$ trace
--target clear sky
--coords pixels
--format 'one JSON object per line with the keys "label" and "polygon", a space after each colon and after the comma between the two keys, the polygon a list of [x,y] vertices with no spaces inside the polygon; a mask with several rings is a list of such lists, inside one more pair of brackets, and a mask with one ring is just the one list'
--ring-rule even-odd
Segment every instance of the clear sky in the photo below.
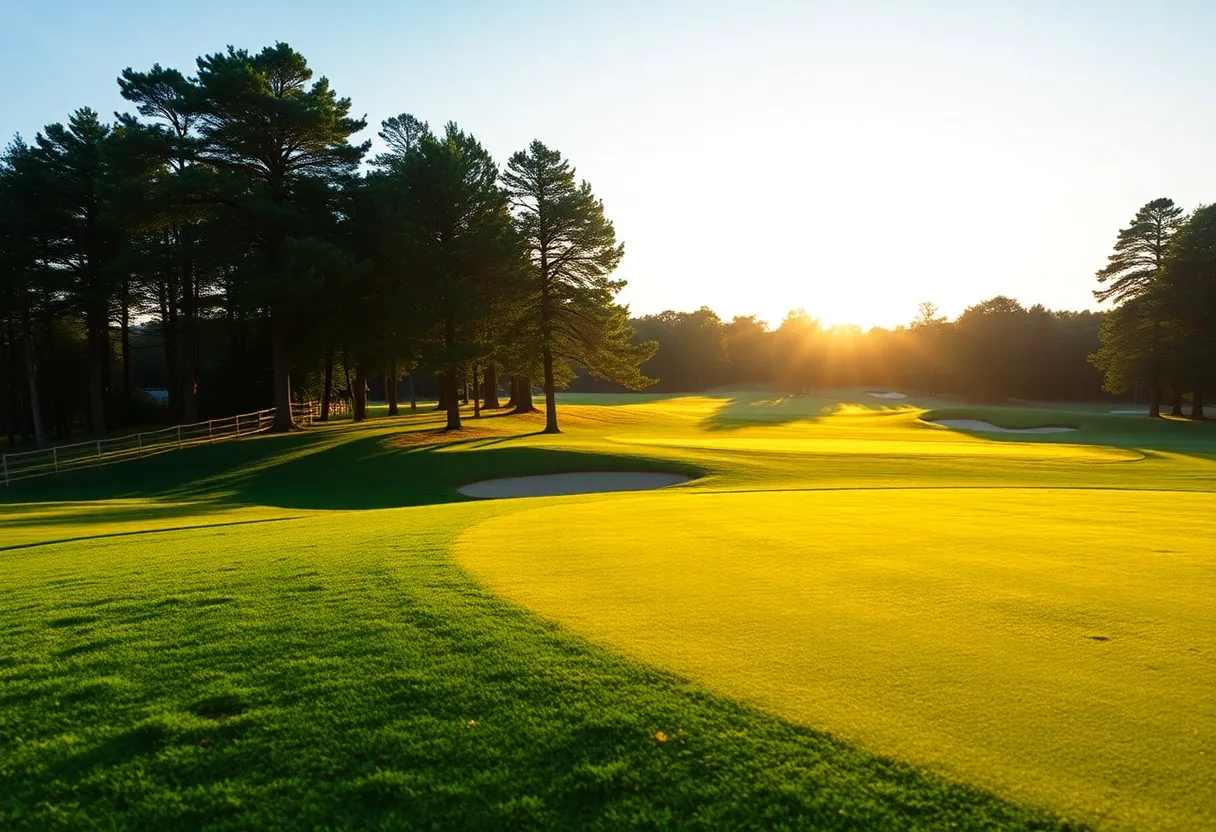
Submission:
{"label": "clear sky", "polygon": [[564,152],[603,200],[627,251],[619,274],[631,283],[622,297],[636,314],[709,305],[725,317],[754,313],[775,323],[793,306],[829,322],[891,326],[912,319],[920,300],[934,300],[947,315],[999,293],[1057,308],[1092,307],[1093,278],[1122,227],[1143,202],[1166,195],[1188,209],[1216,199],[1216,2],[998,2],[712,2],[511,2],[273,2],[269,0],[0,2],[0,8],[0,136],[26,135],[86,104],[107,115],[125,108],[114,80],[124,66],[145,69],[155,62],[192,71],[195,57],[231,44],[255,50],[281,39],[290,43],[369,119],[368,138],[383,117],[409,111],[437,126],[451,119],[475,133],[500,161],[535,137]]}

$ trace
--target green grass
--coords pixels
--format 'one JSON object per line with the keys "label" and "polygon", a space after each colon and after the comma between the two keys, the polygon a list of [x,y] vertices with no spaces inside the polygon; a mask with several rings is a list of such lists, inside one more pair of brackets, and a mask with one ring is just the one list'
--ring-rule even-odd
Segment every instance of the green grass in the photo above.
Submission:
{"label": "green grass", "polygon": [[[1210,537],[1216,494],[1111,491],[1018,489],[917,489],[637,495],[606,502],[542,508],[481,523],[461,537],[456,556],[490,589],[621,653],[670,670],[714,690],[899,759],[1074,816],[1107,819],[1132,828],[1203,828],[1213,823],[1212,805],[1194,801],[1195,794],[1216,794],[1216,775],[1206,757],[1215,729],[1212,686],[1216,544]],[[551,529],[544,549],[518,545],[533,526]],[[1145,525],[1151,517],[1171,519],[1167,527]],[[1084,516],[1106,516],[1101,524],[1077,522]],[[1136,787],[1112,796],[1110,783]]]}
{"label": "green grass", "polygon": [[[17,829],[608,828],[1054,829],[1071,820],[1110,829],[1210,827],[1215,710],[1211,692],[1213,551],[1206,529],[1216,490],[1216,432],[1205,426],[1073,413],[1079,432],[1024,440],[971,436],[924,423],[924,409],[959,403],[869,400],[844,392],[836,401],[735,395],[569,403],[560,438],[541,435],[542,417],[489,416],[464,440],[438,434],[433,413],[222,444],[13,488],[0,520],[0,827]],[[455,487],[485,477],[593,469],[683,471],[700,479],[664,493],[467,502]],[[1040,414],[983,409],[966,415],[1016,427]]]}

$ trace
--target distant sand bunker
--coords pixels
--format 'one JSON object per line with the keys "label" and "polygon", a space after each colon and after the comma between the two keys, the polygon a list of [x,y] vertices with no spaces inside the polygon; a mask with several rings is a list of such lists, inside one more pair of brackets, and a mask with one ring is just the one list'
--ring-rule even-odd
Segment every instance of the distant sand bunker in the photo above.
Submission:
{"label": "distant sand bunker", "polygon": [[1076,430],[1075,428],[1059,426],[1047,426],[1031,428],[1014,429],[1001,427],[986,421],[971,419],[943,419],[930,421],[930,423],[944,426],[952,429],[979,432],[1011,433],[1020,434],[1046,434],[1072,432]]}
{"label": "distant sand bunker", "polygon": [[866,395],[874,398],[885,399],[906,399],[908,395],[897,392],[886,392],[868,391]]}
{"label": "distant sand bunker", "polygon": [[516,477],[479,481],[460,487],[459,492],[467,496],[481,498],[506,498],[552,496],[591,493],[648,490],[661,488],[687,482],[690,478],[680,474],[645,472],[580,472]]}

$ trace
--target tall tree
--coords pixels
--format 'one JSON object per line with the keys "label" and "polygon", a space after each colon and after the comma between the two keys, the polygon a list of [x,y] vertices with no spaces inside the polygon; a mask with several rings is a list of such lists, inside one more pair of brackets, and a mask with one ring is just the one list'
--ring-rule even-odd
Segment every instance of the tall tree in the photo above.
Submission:
{"label": "tall tree", "polygon": [[1113,253],[1109,256],[1107,265],[1097,272],[1097,280],[1104,287],[1093,291],[1098,301],[1113,301],[1117,304],[1145,294],[1159,274],[1164,262],[1168,246],[1172,238],[1185,223],[1185,212],[1170,199],[1160,198],[1151,201],[1140,208],[1128,226],[1119,231]]}
{"label": "tall tree", "polygon": [[72,306],[84,321],[88,348],[89,403],[93,432],[99,435],[105,433],[110,364],[110,307],[113,289],[113,262],[120,244],[112,216],[105,203],[110,190],[105,145],[111,134],[111,127],[101,122],[96,112],[83,107],[72,114],[67,125],[51,124],[35,138],[35,155],[41,174],[40,186],[47,206],[48,229],[44,260],[67,295]]}
{"label": "tall tree", "polygon": [[624,246],[616,241],[615,229],[586,181],[576,185],[574,170],[559,153],[534,140],[525,151],[514,153],[502,178],[510,195],[516,221],[528,252],[532,282],[526,318],[529,331],[540,348],[545,383],[547,433],[559,433],[555,399],[555,361],[577,361],[596,377],[619,383],[631,389],[641,389],[652,383],[638,368],[653,355],[658,346],[649,341],[634,345],[626,309],[614,301],[625,282],[610,277],[623,256]]}
{"label": "tall tree", "polygon": [[498,185],[498,169],[488,152],[472,136],[450,122],[441,137],[426,134],[408,151],[404,165],[402,215],[407,255],[419,275],[420,303],[431,314],[433,335],[428,352],[430,363],[442,372],[441,404],[446,408],[448,430],[461,429],[458,385],[467,369],[493,351],[485,339],[487,323],[516,301],[516,277],[522,274],[519,245],[508,210],[506,194]]}
{"label": "tall tree", "polygon": [[[1161,273],[1170,241],[1185,222],[1184,211],[1167,198],[1158,198],[1142,206],[1128,226],[1119,232],[1113,253],[1109,256],[1107,265],[1097,272],[1097,280],[1104,287],[1094,291],[1095,299],[1120,304],[1147,296]],[[1148,339],[1144,347],[1136,347],[1137,361],[1121,363],[1125,370],[1133,366],[1141,368],[1149,385],[1151,418],[1160,416],[1161,387],[1163,370],[1160,344],[1162,336],[1155,303],[1147,302],[1134,305],[1131,310],[1151,316],[1147,326],[1133,325],[1129,331],[1141,333]],[[1124,349],[1131,346],[1126,336],[1115,339]],[[1107,351],[1104,366],[1112,366],[1113,354]],[[1124,314],[1117,319],[1125,324],[1130,324],[1130,314]],[[1108,327],[1106,332],[1113,337],[1113,331]]]}
{"label": "tall tree", "polygon": [[256,238],[256,263],[246,288],[269,313],[272,332],[273,395],[276,412],[274,430],[285,431],[292,427],[290,375],[294,342],[302,325],[299,313],[318,284],[302,279],[309,271],[290,260],[289,239],[322,236],[333,218],[333,201],[342,184],[352,176],[370,144],[352,145],[349,138],[365,127],[365,121],[349,117],[351,100],[337,97],[324,77],[310,84],[313,72],[302,55],[281,42],[254,55],[234,48],[198,59],[198,77],[202,93],[200,132],[203,142],[202,158],[225,176],[216,198],[240,213],[253,228]]}
{"label": "tall tree", "polygon": [[1153,293],[1168,341],[1180,363],[1181,375],[1192,391],[1192,418],[1204,419],[1204,393],[1216,387],[1216,205],[1200,207],[1172,241]]}
{"label": "tall tree", "polygon": [[[343,301],[357,300],[353,331],[346,339],[364,344],[387,369],[386,384],[393,390],[392,381],[400,378],[402,371],[417,369],[428,336],[429,312],[422,307],[421,275],[414,260],[417,248],[412,236],[409,214],[408,158],[424,137],[431,135],[428,125],[407,113],[385,119],[378,134],[389,150],[376,156],[352,212],[356,250],[368,265],[367,278],[357,292],[344,292]],[[397,404],[390,398],[388,415],[398,415]]]}
{"label": "tall tree", "polygon": [[[43,447],[46,439],[41,401],[40,366],[35,329],[35,317],[38,313],[39,287],[46,275],[40,271],[38,233],[39,195],[33,150],[17,138],[0,157],[0,321],[8,391],[7,401],[9,437],[14,437],[22,418],[20,401],[24,398],[38,448]],[[26,378],[24,397],[16,380],[23,369]]]}
{"label": "tall tree", "polygon": [[[148,122],[143,123],[128,115],[121,118],[125,143],[133,146],[133,157],[143,151],[145,166],[159,168],[152,187],[135,195],[143,205],[144,218],[135,224],[168,249],[161,256],[166,266],[156,269],[166,303],[161,325],[164,336],[177,338],[177,324],[180,319],[180,354],[175,345],[165,353],[167,358],[181,356],[168,367],[171,391],[181,400],[181,416],[186,423],[198,421],[199,415],[197,398],[201,302],[205,293],[205,276],[200,268],[200,227],[207,214],[206,201],[198,198],[209,190],[209,171],[198,163],[203,144],[199,133],[204,93],[196,80],[185,78],[178,70],[155,65],[144,73],[125,68],[118,80],[121,93]],[[139,216],[140,208],[134,207],[127,214]]]}

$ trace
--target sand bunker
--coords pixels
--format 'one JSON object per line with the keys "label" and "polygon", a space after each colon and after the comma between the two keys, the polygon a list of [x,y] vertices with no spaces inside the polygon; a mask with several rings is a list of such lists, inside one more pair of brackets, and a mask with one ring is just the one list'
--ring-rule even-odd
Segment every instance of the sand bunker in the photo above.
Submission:
{"label": "sand bunker", "polygon": [[681,474],[646,472],[580,472],[516,477],[479,481],[458,488],[459,492],[467,496],[481,498],[506,498],[548,496],[609,492],[651,490],[687,482],[690,478]]}
{"label": "sand bunker", "polygon": [[1017,429],[1001,427],[986,421],[973,419],[942,419],[930,421],[930,423],[944,426],[951,429],[980,432],[1012,433],[1019,434],[1046,434],[1072,432],[1076,430],[1075,428],[1059,426],[1048,426]]}
{"label": "sand bunker", "polygon": [[908,395],[897,392],[885,392],[869,391],[865,394],[873,398],[886,399],[906,399]]}

